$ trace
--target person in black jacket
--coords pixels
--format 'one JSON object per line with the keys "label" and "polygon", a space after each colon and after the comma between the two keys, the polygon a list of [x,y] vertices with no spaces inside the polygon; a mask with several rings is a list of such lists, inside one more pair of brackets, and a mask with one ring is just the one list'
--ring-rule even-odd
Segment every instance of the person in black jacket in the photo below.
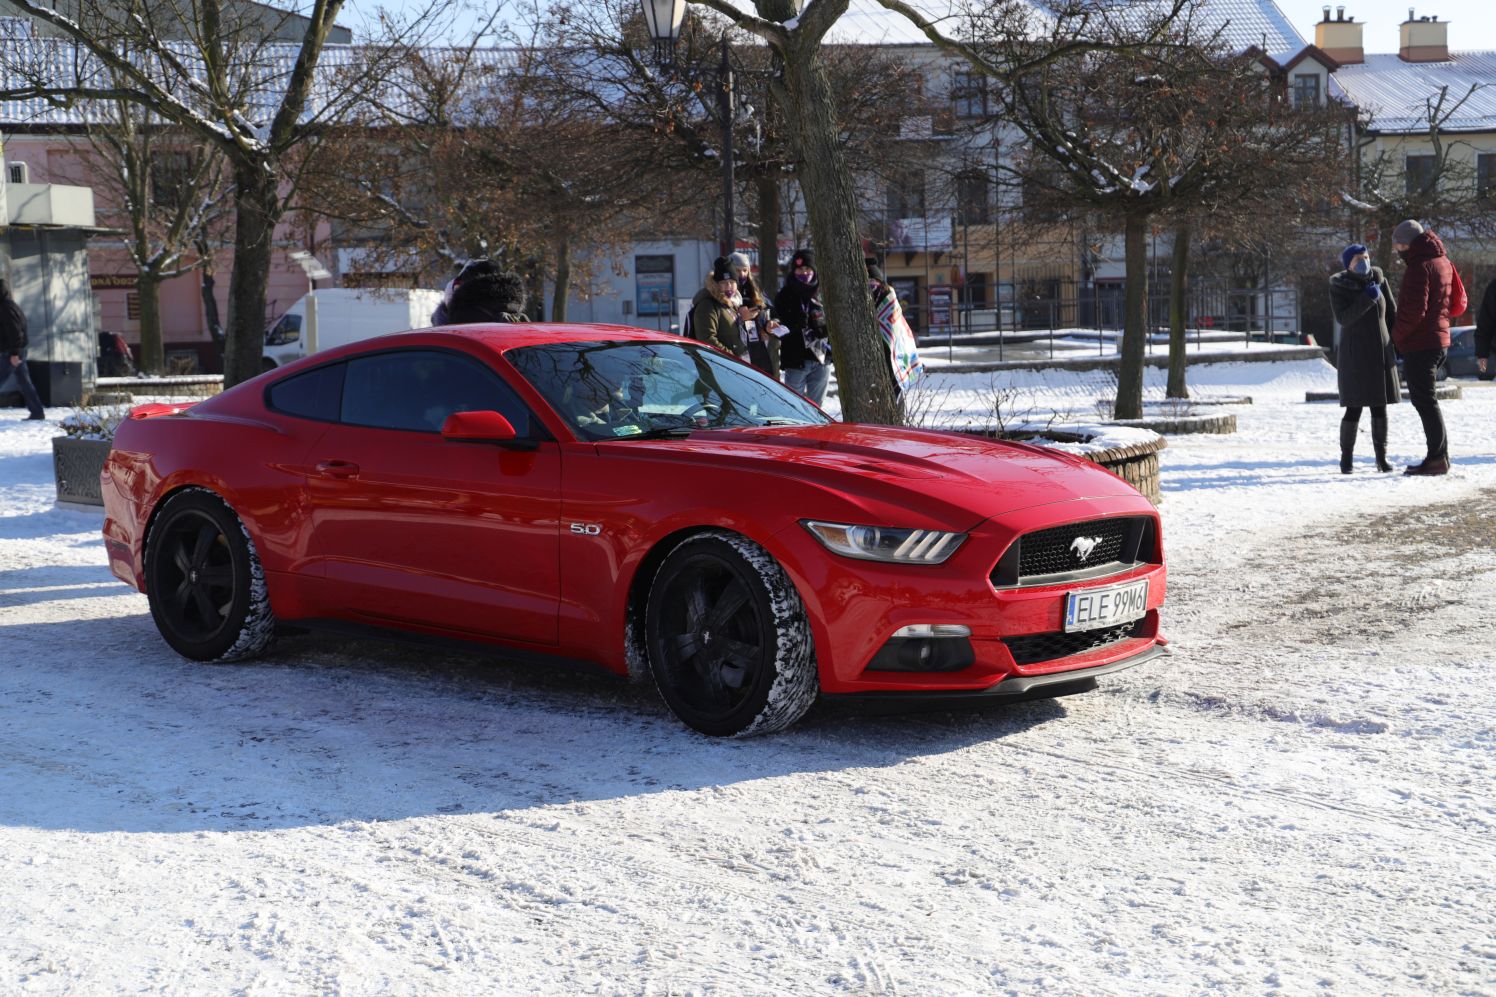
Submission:
{"label": "person in black jacket", "polygon": [[28,329],[26,317],[13,298],[8,281],[0,278],[0,381],[14,380],[28,408],[30,420],[41,420],[45,418],[45,413],[37,392],[31,380],[26,362],[28,339]]}
{"label": "person in black jacket", "polygon": [[1476,330],[1474,336],[1474,345],[1478,369],[1483,379],[1488,377],[1493,373],[1489,360],[1493,340],[1496,336],[1496,277],[1486,287],[1477,315]]}
{"label": "person in black jacket", "polygon": [[818,294],[819,286],[812,251],[801,249],[791,259],[789,275],[775,299],[774,310],[778,320],[790,330],[780,341],[780,364],[785,384],[819,405],[823,403],[829,380],[829,340],[824,311]]}
{"label": "person in black jacket", "polygon": [[1393,470],[1386,458],[1388,428],[1387,405],[1400,402],[1401,390],[1388,328],[1396,322],[1396,310],[1386,278],[1380,268],[1371,265],[1365,245],[1355,244],[1346,247],[1340,257],[1344,269],[1330,277],[1329,291],[1333,313],[1341,328],[1336,353],[1337,381],[1341,405],[1346,409],[1340,426],[1340,469],[1342,474],[1352,474],[1352,458],[1362,407],[1371,408],[1371,430],[1377,469],[1383,473]]}

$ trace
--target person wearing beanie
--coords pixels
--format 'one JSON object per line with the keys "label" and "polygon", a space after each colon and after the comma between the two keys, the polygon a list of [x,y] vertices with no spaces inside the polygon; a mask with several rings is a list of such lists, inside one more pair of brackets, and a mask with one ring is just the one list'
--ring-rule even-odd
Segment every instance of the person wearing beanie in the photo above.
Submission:
{"label": "person wearing beanie", "polygon": [[1340,426],[1340,472],[1352,474],[1354,446],[1363,407],[1371,409],[1371,431],[1377,471],[1389,472],[1393,469],[1386,459],[1388,427],[1387,406],[1400,402],[1401,390],[1389,332],[1389,322],[1395,321],[1396,310],[1382,269],[1372,266],[1366,246],[1354,243],[1343,250],[1340,259],[1343,268],[1329,278],[1330,303],[1339,329],[1336,345],[1337,380],[1340,404],[1345,410]]}
{"label": "person wearing beanie", "polygon": [[802,248],[794,254],[790,263],[790,272],[775,299],[775,312],[779,320],[789,330],[781,340],[780,362],[785,384],[818,405],[823,402],[829,381],[830,347],[824,309],[819,298],[819,285],[812,252]]}
{"label": "person wearing beanie", "polygon": [[716,257],[704,285],[694,298],[688,335],[721,351],[737,357],[745,356],[746,350],[737,330],[738,308],[743,300],[728,257]]}
{"label": "person wearing beanie", "polygon": [[1404,251],[1415,239],[1425,231],[1421,223],[1414,219],[1408,219],[1401,222],[1394,228],[1393,237],[1394,247],[1402,246]]}
{"label": "person wearing beanie", "polygon": [[487,322],[502,323],[520,323],[528,321],[524,313],[527,295],[523,278],[512,270],[501,271],[487,261],[482,262],[489,264],[474,271],[464,270],[454,288],[447,310],[447,323],[454,324]]}
{"label": "person wearing beanie", "polygon": [[434,327],[451,323],[449,312],[455,290],[465,280],[497,272],[497,266],[486,256],[467,260],[458,268],[458,272],[448,281],[443,290],[442,300],[432,314],[431,323]]}
{"label": "person wearing beanie", "polygon": [[1421,463],[1406,467],[1406,475],[1443,475],[1449,470],[1447,433],[1436,395],[1437,370],[1445,361],[1450,343],[1450,318],[1466,311],[1465,291],[1439,237],[1411,218],[1398,224],[1393,231],[1393,247],[1406,265],[1399,289],[1390,338],[1403,358],[1403,370],[1412,404],[1420,417],[1426,439],[1426,457]]}
{"label": "person wearing beanie", "polygon": [[752,266],[751,261],[747,255],[740,252],[735,252],[727,257],[730,269],[737,282],[740,298],[745,302],[755,299],[763,299],[764,295],[752,275]]}

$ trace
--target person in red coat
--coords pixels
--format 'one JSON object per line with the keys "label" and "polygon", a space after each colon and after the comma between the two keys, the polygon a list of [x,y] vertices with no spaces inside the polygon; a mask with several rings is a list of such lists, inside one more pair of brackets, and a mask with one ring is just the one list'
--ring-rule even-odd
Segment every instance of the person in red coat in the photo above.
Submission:
{"label": "person in red coat", "polygon": [[1435,392],[1438,367],[1444,362],[1450,342],[1450,317],[1464,312],[1465,304],[1456,301],[1457,278],[1440,238],[1415,220],[1404,220],[1393,231],[1393,247],[1406,265],[1397,298],[1396,321],[1390,337],[1404,359],[1404,375],[1412,404],[1421,419],[1428,447],[1423,462],[1405,468],[1405,475],[1444,475],[1449,470],[1447,433]]}

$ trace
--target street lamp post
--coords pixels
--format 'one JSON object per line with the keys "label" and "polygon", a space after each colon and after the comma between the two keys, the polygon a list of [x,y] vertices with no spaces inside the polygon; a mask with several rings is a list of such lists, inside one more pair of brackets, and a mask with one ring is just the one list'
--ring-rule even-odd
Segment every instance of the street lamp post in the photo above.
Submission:
{"label": "street lamp post", "polygon": [[[717,89],[717,115],[722,129],[723,223],[720,253],[724,256],[736,251],[734,197],[735,176],[733,131],[735,74],[731,63],[729,42],[725,32],[720,43],[720,61],[715,71],[707,70],[700,74]],[[675,74],[679,68],[675,62],[675,49],[684,19],[686,0],[642,0],[645,17],[654,46],[654,59],[656,66],[662,73]]]}

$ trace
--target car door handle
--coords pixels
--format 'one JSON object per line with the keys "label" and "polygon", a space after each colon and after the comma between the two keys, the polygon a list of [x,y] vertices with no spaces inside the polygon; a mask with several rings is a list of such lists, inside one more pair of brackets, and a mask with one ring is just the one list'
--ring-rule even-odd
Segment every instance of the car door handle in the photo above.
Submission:
{"label": "car door handle", "polygon": [[332,478],[347,479],[357,477],[360,470],[359,465],[352,462],[340,460],[328,460],[320,462],[316,465],[317,472],[323,476]]}

